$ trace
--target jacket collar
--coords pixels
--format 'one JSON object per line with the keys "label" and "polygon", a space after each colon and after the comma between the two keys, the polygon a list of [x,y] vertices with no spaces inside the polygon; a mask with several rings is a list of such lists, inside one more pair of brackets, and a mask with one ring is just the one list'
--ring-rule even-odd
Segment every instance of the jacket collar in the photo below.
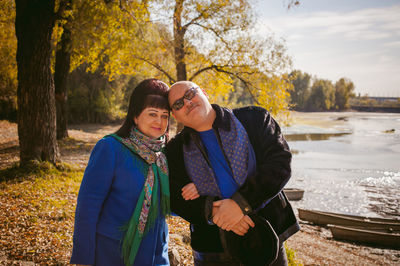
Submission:
{"label": "jacket collar", "polygon": [[[213,124],[213,128],[216,129],[220,128],[226,131],[230,131],[230,125],[229,116],[227,115],[228,109],[220,106],[216,104],[212,104],[212,107],[216,113],[216,117]],[[198,136],[197,132],[193,129],[188,127],[184,127],[181,133],[183,137],[185,145],[186,144],[190,141],[190,136]]]}

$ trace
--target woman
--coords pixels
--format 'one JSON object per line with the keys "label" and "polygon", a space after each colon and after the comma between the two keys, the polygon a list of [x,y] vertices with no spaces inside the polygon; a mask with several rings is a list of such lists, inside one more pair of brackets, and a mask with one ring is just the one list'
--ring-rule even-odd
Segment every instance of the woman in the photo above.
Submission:
{"label": "woman", "polygon": [[91,265],[169,265],[168,254],[168,228],[164,218],[169,212],[169,196],[168,173],[166,158],[164,154],[165,134],[168,125],[169,109],[167,96],[168,86],[164,83],[155,79],[149,79],[140,82],[131,95],[128,112],[124,123],[116,133],[106,136],[96,144],[91,154],[80,188],[76,210],[72,257],[70,262],[74,264]]}

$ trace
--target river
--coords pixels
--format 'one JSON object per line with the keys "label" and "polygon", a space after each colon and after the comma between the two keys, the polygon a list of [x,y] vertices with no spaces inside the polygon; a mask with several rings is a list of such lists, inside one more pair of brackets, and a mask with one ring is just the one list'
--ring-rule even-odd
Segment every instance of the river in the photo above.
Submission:
{"label": "river", "polygon": [[305,190],[304,196],[301,201],[293,202],[294,207],[361,215],[394,218],[400,219],[400,114],[395,113],[339,112],[309,113],[294,112],[291,116],[292,121],[290,126],[282,126],[283,133],[288,142],[293,154],[292,165],[292,177],[286,187],[300,188]]}

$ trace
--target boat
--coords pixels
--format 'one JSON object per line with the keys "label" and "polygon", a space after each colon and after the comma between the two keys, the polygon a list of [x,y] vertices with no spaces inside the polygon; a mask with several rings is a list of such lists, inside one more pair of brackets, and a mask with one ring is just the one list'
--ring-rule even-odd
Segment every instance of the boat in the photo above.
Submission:
{"label": "boat", "polygon": [[334,225],[338,225],[355,227],[367,229],[377,230],[381,229],[386,230],[400,230],[400,220],[393,219],[379,218],[366,217],[354,215],[350,215],[335,213],[319,211],[309,210],[298,208],[299,219],[307,221],[320,225],[327,225],[329,224]]}
{"label": "boat", "polygon": [[297,201],[302,199],[304,194],[304,190],[295,188],[284,188],[283,190],[288,199],[293,201]]}
{"label": "boat", "polygon": [[349,227],[333,225],[329,226],[334,239],[343,240],[357,242],[366,243],[381,246],[396,248],[400,248],[400,231],[390,233],[388,232],[383,232],[372,230]]}

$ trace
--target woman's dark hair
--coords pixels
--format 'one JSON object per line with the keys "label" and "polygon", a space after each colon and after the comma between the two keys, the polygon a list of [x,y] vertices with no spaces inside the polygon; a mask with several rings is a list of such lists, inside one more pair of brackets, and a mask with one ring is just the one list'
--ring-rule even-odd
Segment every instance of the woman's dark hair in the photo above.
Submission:
{"label": "woman's dark hair", "polygon": [[130,133],[131,128],[135,125],[134,118],[139,116],[144,109],[148,107],[153,107],[157,108],[170,110],[168,99],[168,91],[169,87],[163,82],[159,80],[155,79],[146,79],[139,83],[134,89],[130,98],[128,110],[127,115],[123,124],[115,133],[121,137],[128,137]]}

